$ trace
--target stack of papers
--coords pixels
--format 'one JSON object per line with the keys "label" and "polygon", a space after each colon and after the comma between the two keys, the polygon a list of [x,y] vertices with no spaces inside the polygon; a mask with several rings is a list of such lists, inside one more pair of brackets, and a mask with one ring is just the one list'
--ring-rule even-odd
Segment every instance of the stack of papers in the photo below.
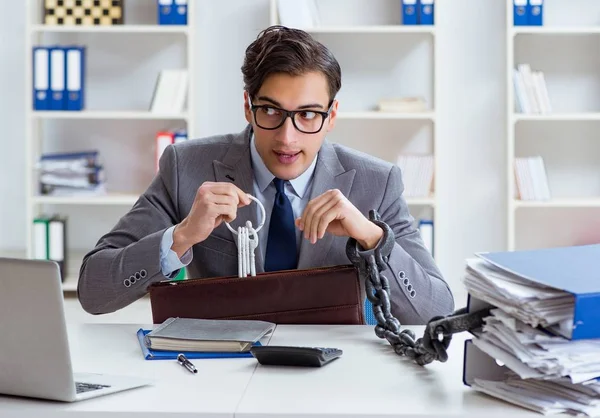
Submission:
{"label": "stack of papers", "polygon": [[568,382],[557,380],[546,381],[537,379],[523,380],[507,375],[507,379],[503,381],[494,381],[475,379],[472,388],[528,409],[539,412],[545,415],[562,414],[596,416],[600,415],[600,384],[596,383],[585,385],[573,385]]}
{"label": "stack of papers", "polygon": [[569,337],[572,331],[574,308],[574,298],[573,294],[554,288],[544,286],[509,273],[481,259],[468,259],[467,264],[467,269],[464,281],[467,291],[474,297],[500,308],[512,316],[534,327],[539,326],[549,328],[562,335]]}
{"label": "stack of papers", "polygon": [[473,340],[473,344],[492,357],[501,362],[511,371],[506,374],[505,380],[497,381],[475,379],[472,385],[474,389],[536,411],[546,414],[563,413],[584,414],[590,416],[600,415],[600,383],[597,379],[600,375],[600,340],[584,340],[570,341],[562,337],[552,336],[541,330],[532,327],[512,317],[499,309],[491,309],[491,316],[484,319],[485,324],[481,333]]}
{"label": "stack of papers", "polygon": [[484,319],[485,324],[481,333],[473,340],[473,344],[496,359],[502,362],[522,379],[539,378],[550,379],[568,377],[571,383],[583,383],[594,380],[600,376],[600,339],[571,341],[559,336],[552,336],[542,330],[534,328],[510,316],[498,309],[491,309],[491,316]]}
{"label": "stack of papers", "polygon": [[254,344],[274,330],[276,325],[270,322],[257,320],[224,320],[185,318],[173,317],[166,320],[144,337],[145,344],[149,349],[161,351],[214,352],[248,352]]}
{"label": "stack of papers", "polygon": [[[481,329],[473,330],[473,345],[505,367],[498,373],[472,373],[469,383],[473,389],[543,414],[563,414],[600,416],[600,337],[599,330],[596,326],[596,299],[598,283],[590,266],[597,262],[600,250],[597,246],[493,254],[482,253],[467,262],[464,284],[472,298],[493,306]],[[479,363],[480,367],[498,367],[486,365]]]}

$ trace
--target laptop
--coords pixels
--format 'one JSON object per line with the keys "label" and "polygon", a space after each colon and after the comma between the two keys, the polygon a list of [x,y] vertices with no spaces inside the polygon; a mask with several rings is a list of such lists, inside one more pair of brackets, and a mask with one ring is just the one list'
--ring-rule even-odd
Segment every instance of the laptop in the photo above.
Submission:
{"label": "laptop", "polygon": [[0,394],[73,402],[109,394],[147,385],[151,381],[131,377],[96,374],[73,373],[70,355],[59,266],[54,261],[0,258]]}

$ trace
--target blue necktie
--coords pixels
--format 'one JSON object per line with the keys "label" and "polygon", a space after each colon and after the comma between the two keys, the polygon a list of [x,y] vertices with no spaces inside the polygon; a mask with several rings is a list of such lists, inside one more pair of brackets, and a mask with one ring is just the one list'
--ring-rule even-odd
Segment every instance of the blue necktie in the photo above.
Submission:
{"label": "blue necktie", "polygon": [[294,269],[297,267],[296,231],[295,232],[294,216],[291,204],[284,191],[284,180],[274,178],[273,182],[277,190],[271,215],[270,220],[266,253],[265,260],[265,271],[274,271]]}

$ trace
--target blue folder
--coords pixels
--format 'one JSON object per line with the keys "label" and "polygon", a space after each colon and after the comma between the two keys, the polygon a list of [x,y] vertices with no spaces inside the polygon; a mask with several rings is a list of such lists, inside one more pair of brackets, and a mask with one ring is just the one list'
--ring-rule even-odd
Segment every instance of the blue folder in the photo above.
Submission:
{"label": "blue folder", "polygon": [[50,110],[50,56],[49,47],[37,46],[33,48],[32,64],[33,64],[32,78],[33,94],[33,106],[34,110]]}
{"label": "blue folder", "polygon": [[65,48],[58,46],[53,46],[49,48],[50,58],[50,87],[49,110],[60,111],[66,110],[66,98],[65,94],[66,90],[66,53]]}
{"label": "blue folder", "polygon": [[528,0],[528,24],[531,26],[543,26],[543,0]]}
{"label": "blue folder", "polygon": [[159,25],[187,25],[188,9],[188,0],[157,0],[157,17]]}
{"label": "blue folder", "polygon": [[503,270],[527,280],[571,293],[574,297],[574,316],[570,340],[600,338],[600,244],[575,246],[505,252],[482,253],[478,255]]}
{"label": "blue folder", "polygon": [[417,0],[402,0],[402,21],[403,25],[418,25],[418,4]]}
{"label": "blue folder", "polygon": [[[165,351],[153,350],[147,347],[144,342],[144,336],[152,330],[145,330],[141,328],[137,332],[137,336],[143,355],[146,360],[173,360],[177,359],[177,355],[182,353],[189,359],[227,358],[244,358],[253,357],[250,352],[192,352],[170,351]],[[261,345],[259,341],[253,345]]]}
{"label": "blue folder", "polygon": [[66,110],[73,111],[80,111],[84,109],[85,105],[85,63],[86,47],[82,46],[65,47],[66,61],[66,85],[65,83],[66,95],[65,101],[66,105]]}
{"label": "blue folder", "polygon": [[160,25],[166,25],[170,24],[172,11],[173,7],[173,0],[157,0],[157,23]]}
{"label": "blue folder", "polygon": [[528,4],[528,0],[513,0],[513,26],[528,26],[528,12],[529,8]]}
{"label": "blue folder", "polygon": [[434,25],[434,18],[435,0],[419,0],[419,12],[418,21],[420,25]]}

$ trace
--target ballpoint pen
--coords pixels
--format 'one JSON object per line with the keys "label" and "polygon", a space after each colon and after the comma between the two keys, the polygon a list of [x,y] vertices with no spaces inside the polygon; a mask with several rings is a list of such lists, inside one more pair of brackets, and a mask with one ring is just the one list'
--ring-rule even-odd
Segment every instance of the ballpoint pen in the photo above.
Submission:
{"label": "ballpoint pen", "polygon": [[197,370],[193,364],[186,358],[184,354],[178,354],[177,359],[178,363],[182,366],[184,367],[192,373],[197,373]]}

